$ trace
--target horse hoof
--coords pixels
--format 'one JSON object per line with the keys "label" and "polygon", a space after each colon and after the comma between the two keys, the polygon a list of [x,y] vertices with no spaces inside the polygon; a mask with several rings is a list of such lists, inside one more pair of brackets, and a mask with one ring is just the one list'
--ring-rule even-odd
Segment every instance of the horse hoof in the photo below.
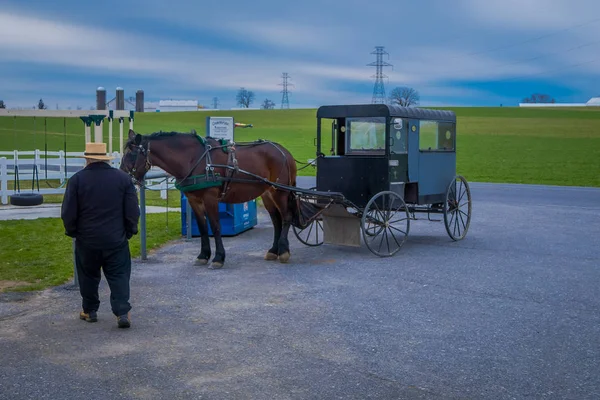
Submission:
{"label": "horse hoof", "polygon": [[275,254],[270,252],[267,252],[265,256],[265,260],[271,261],[272,260],[276,260],[278,257],[279,256]]}
{"label": "horse hoof", "polygon": [[222,268],[224,264],[221,262],[216,262],[214,260],[208,268],[211,269],[218,269]]}
{"label": "horse hoof", "polygon": [[279,261],[282,263],[287,263],[289,261],[291,254],[289,252],[285,252],[279,256]]}
{"label": "horse hoof", "polygon": [[196,265],[204,265],[208,264],[208,259],[196,259],[195,264]]}

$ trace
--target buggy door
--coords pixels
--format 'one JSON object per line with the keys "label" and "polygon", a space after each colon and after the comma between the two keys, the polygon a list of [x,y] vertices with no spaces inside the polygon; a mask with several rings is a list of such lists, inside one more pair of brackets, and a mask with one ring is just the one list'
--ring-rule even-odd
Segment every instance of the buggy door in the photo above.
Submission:
{"label": "buggy door", "polygon": [[391,118],[388,127],[388,142],[389,156],[388,169],[390,190],[395,192],[404,198],[404,186],[408,180],[408,143],[407,136],[408,130],[405,121],[401,118]]}

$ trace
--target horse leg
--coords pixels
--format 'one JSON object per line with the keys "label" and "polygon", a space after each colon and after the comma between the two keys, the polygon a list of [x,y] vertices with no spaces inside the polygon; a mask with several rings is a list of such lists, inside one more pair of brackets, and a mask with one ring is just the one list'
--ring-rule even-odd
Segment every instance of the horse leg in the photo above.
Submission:
{"label": "horse leg", "polygon": [[268,212],[274,227],[274,234],[272,247],[268,250],[265,256],[265,260],[276,260],[279,255],[278,249],[282,226],[282,221],[280,213],[272,197],[271,193],[266,193],[261,196],[265,208]]}
{"label": "horse leg", "polygon": [[208,227],[207,225],[205,208],[203,203],[190,202],[191,207],[194,212],[201,237],[201,253],[197,256],[196,265],[206,265],[211,256],[210,238],[208,232]]}
{"label": "horse leg", "polygon": [[215,242],[215,255],[208,269],[217,269],[222,268],[225,260],[225,251],[221,235],[221,227],[219,218],[218,201],[216,194],[215,196],[206,197],[204,202],[207,216],[209,220]]}
{"label": "horse leg", "polygon": [[279,261],[286,264],[291,256],[289,246],[288,234],[293,218],[292,211],[290,207],[294,205],[290,201],[290,193],[285,191],[280,191],[273,196],[279,211],[282,222],[280,236],[278,242],[278,249]]}

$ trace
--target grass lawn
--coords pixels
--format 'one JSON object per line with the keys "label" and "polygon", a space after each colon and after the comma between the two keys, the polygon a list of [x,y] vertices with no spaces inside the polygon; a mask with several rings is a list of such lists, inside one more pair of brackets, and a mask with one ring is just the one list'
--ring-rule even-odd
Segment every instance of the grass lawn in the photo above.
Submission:
{"label": "grass lawn", "polygon": [[[457,170],[470,181],[501,182],[585,186],[600,186],[600,175],[596,173],[600,168],[600,108],[573,108],[464,107],[451,108],[457,115]],[[316,110],[312,109],[292,110],[243,110],[167,113],[137,113],[134,123],[135,131],[146,134],[160,130],[190,131],[194,129],[201,135],[205,135],[205,117],[210,116],[233,116],[237,122],[252,123],[254,128],[236,129],[236,141],[249,141],[261,138],[279,142],[290,150],[296,159],[303,162],[315,156]],[[0,150],[26,149],[43,148],[46,140],[49,150],[59,150],[64,148],[64,122],[62,118],[48,118],[45,136],[43,120],[37,119],[34,132],[33,117],[24,118],[0,117]],[[66,132],[67,151],[83,151],[83,123],[77,119],[67,119]],[[113,149],[118,149],[118,123],[114,122]],[[300,175],[315,175],[315,169],[311,167],[299,171]],[[104,125],[104,139],[108,140],[108,127]],[[129,130],[126,122],[125,133]]]}
{"label": "grass lawn", "polygon": [[[457,114],[457,171],[471,182],[498,182],[600,187],[600,108],[545,108],[486,107],[468,108],[449,108]],[[29,221],[0,221],[0,285],[7,286],[7,281],[24,283],[15,290],[33,290],[63,283],[71,278],[73,270],[70,239],[64,236],[60,219],[44,219]],[[289,149],[297,160],[304,162],[315,156],[316,110],[250,110],[168,113],[137,113],[134,125],[136,131],[145,134],[161,130],[195,131],[205,136],[205,117],[210,116],[233,116],[237,122],[254,124],[254,129],[236,129],[236,141],[251,141],[259,138],[277,141]],[[30,150],[47,148],[51,151],[63,150],[66,142],[67,151],[83,151],[83,123],[77,118],[66,119],[57,118],[39,119],[27,118],[0,117],[0,150]],[[169,225],[167,230],[164,214],[148,214],[148,249],[180,237],[180,213],[169,213]],[[160,191],[147,191],[147,205],[166,205],[167,201],[160,198]],[[180,192],[171,189],[168,201],[170,207],[180,207]],[[114,122],[113,149],[118,150],[118,123]],[[139,235],[131,241],[133,255],[139,255]],[[44,196],[47,203],[62,202],[62,195]],[[314,175],[315,169],[311,167],[300,171],[300,175]],[[58,182],[40,182],[40,186],[54,185]],[[104,139],[108,139],[108,126],[104,126]],[[30,182],[22,182],[26,189]],[[129,129],[126,122],[124,132]]]}
{"label": "grass lawn", "polygon": [[[7,290],[21,291],[38,290],[51,286],[62,284],[73,278],[72,239],[64,235],[64,229],[60,218],[44,218],[35,220],[0,221],[0,228],[2,245],[0,249],[0,291]],[[153,214],[147,214],[147,249],[151,250],[167,242],[181,237],[181,214],[176,212],[169,212],[167,225],[167,213]],[[140,234],[130,239],[130,246],[133,257],[140,257]]]}

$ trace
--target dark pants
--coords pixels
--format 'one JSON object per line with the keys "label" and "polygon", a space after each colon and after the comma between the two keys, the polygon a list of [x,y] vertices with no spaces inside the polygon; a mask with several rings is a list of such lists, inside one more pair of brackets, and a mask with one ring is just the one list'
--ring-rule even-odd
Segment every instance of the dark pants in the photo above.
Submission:
{"label": "dark pants", "polygon": [[97,311],[100,304],[98,289],[101,278],[101,268],[103,271],[111,292],[110,298],[111,308],[114,315],[118,316],[126,314],[132,309],[129,302],[130,290],[131,259],[129,245],[127,241],[115,248],[101,250],[88,247],[76,240],[75,251],[76,266],[82,301],[83,312]]}

